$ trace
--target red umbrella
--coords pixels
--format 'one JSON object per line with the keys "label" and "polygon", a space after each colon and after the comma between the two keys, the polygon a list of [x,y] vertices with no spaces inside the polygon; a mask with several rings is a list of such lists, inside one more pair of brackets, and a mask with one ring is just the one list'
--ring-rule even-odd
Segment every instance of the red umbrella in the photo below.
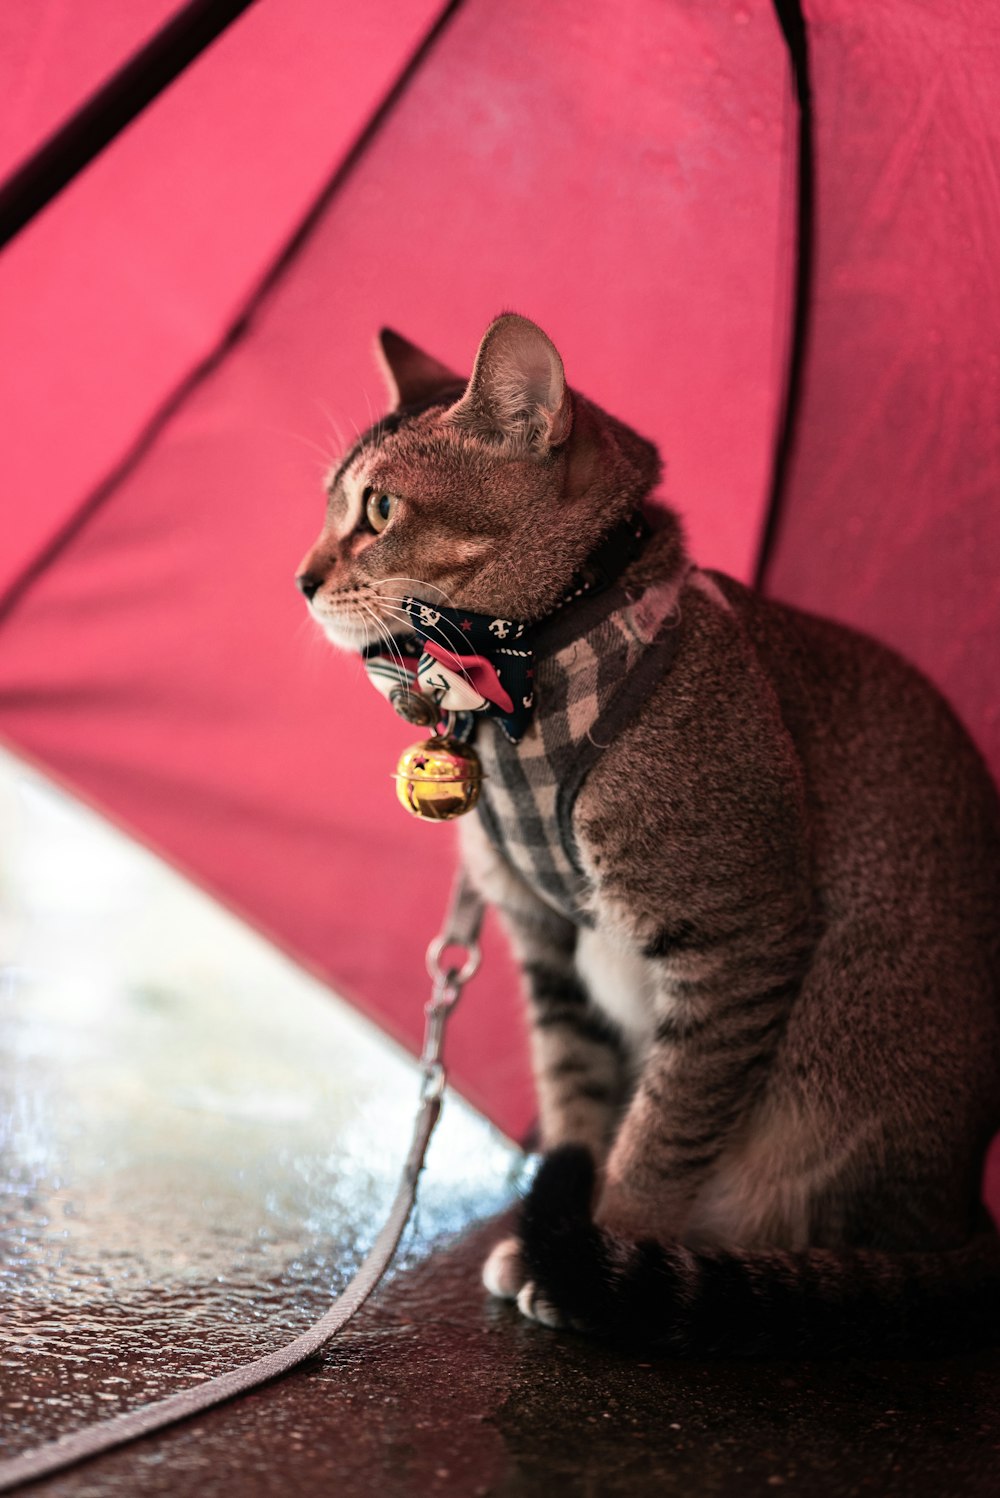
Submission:
{"label": "red umbrella", "polygon": [[[796,7],[757,0],[708,7],[635,0],[609,8],[385,0],[352,10],[308,0],[260,0],[229,26],[10,242],[2,260],[5,543],[0,563],[0,728],[7,742],[151,845],[407,1042],[419,1038],[422,950],[438,923],[453,860],[450,832],[408,821],[387,777],[407,736],[352,662],[325,649],[307,625],[291,574],[320,524],[323,461],[386,404],[372,355],[373,332],[386,322],[463,370],[492,314],[510,305],[540,321],[561,348],[571,383],[660,443],[668,464],[663,496],[685,513],[696,558],[752,579],[764,541],[765,584],[777,594],[870,627],[914,657],[952,696],[995,765],[1000,757],[994,674],[983,668],[1000,612],[990,541],[997,538],[996,131],[989,109],[1000,74],[1000,38],[981,5],[814,2],[797,29]],[[113,32],[99,7],[57,32],[37,3],[7,7],[18,134],[2,156],[12,171],[142,44],[173,8],[148,1]],[[527,1131],[533,1110],[513,973],[495,938],[451,1042],[451,1075],[461,1090],[515,1138]],[[802,159],[796,93],[807,41],[813,88]],[[789,377],[795,422],[782,426]]]}

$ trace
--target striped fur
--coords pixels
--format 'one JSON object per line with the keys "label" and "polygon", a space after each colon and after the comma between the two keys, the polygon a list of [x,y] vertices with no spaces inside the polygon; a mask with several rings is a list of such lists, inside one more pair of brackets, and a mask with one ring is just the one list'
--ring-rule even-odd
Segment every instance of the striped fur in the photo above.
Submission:
{"label": "striped fur", "polygon": [[[536,1320],[684,1354],[963,1345],[996,1330],[1000,1258],[978,1202],[984,1151],[1000,1120],[1000,801],[975,748],[933,687],[895,655],[856,633],[760,598],[730,579],[691,568],[677,517],[661,510],[656,536],[619,583],[636,618],[667,598],[673,644],[659,676],[641,674],[654,633],[639,631],[612,671],[581,625],[578,652],[560,655],[540,682],[535,737],[516,750],[480,737],[495,814],[460,822],[462,859],[499,914],[522,968],[545,1158],[516,1236],[498,1245],[483,1271],[486,1286]],[[565,386],[556,350],[534,325],[508,314],[492,325],[461,398],[450,374],[399,339],[385,347],[403,409],[361,439],[333,478],[325,531],[307,560],[312,611],[334,639],[351,640],[372,613],[391,631],[393,580],[424,598],[531,620],[547,614],[600,536],[653,489],[660,464],[649,444]],[[615,693],[629,704],[580,783],[573,780],[577,749]],[[363,533],[352,497],[368,485],[398,496],[393,522],[377,539]],[[574,672],[586,669],[586,689],[574,695]]]}

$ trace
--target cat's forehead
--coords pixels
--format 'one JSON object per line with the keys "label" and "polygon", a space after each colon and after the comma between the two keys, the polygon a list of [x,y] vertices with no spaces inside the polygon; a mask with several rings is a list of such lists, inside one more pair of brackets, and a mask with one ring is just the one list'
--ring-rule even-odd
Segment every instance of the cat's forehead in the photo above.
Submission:
{"label": "cat's forehead", "polygon": [[452,390],[439,393],[422,402],[394,409],[388,412],[361,434],[331,474],[327,484],[328,492],[332,495],[341,478],[356,472],[360,465],[371,464],[385,448],[388,455],[398,445],[392,439],[412,433],[423,435],[435,425],[438,417],[461,397],[463,386],[457,386]]}

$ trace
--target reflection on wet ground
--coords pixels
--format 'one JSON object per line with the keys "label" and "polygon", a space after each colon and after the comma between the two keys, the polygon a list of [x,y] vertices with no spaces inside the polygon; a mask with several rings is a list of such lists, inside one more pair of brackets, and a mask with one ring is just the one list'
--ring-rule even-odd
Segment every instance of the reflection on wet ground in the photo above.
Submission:
{"label": "reflection on wet ground", "polygon": [[[0,759],[0,1292],[0,1434],[6,1453],[172,1390],[277,1346],[321,1313],[378,1229],[406,1143],[417,1086],[413,1065],[309,979],[147,857]],[[425,1174],[418,1220],[391,1280],[322,1357],[294,1375],[239,1402],[34,1488],[68,1498],[336,1494],[341,1498],[423,1498],[423,1494],[584,1498],[792,1493],[827,1495],[993,1495],[1000,1470],[1000,1357],[995,1353],[918,1362],[680,1363],[623,1357],[570,1336],[555,1336],[484,1300],[477,1270],[498,1224],[468,1225],[511,1202],[520,1158],[467,1108],[451,1098]]]}
{"label": "reflection on wet ground", "polygon": [[[6,758],[0,764],[0,1156],[2,1167],[0,1390],[18,1442],[79,1422],[82,1395],[103,1414],[237,1363],[305,1327],[352,1274],[386,1214],[409,1138],[419,1089],[415,1065],[352,1011],[162,865]],[[464,1104],[451,1098],[432,1146],[416,1221],[408,1231],[395,1274],[465,1225],[510,1200],[521,1156]]]}

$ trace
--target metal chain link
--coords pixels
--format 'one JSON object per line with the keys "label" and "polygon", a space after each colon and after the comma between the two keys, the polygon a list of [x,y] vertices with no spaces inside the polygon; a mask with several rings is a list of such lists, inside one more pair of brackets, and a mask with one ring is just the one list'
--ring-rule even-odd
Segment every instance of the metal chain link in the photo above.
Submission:
{"label": "metal chain link", "polygon": [[[427,967],[434,984],[431,998],[425,1005],[425,1031],[421,1060],[423,1078],[420,1097],[424,1101],[441,1097],[446,1083],[446,1072],[441,1058],[446,1027],[449,1016],[460,998],[465,985],[477,972],[481,959],[478,941],[473,938],[468,945],[450,940],[446,931],[432,941],[427,952]],[[464,959],[457,965],[443,965],[442,958],[447,949],[464,953]]]}

